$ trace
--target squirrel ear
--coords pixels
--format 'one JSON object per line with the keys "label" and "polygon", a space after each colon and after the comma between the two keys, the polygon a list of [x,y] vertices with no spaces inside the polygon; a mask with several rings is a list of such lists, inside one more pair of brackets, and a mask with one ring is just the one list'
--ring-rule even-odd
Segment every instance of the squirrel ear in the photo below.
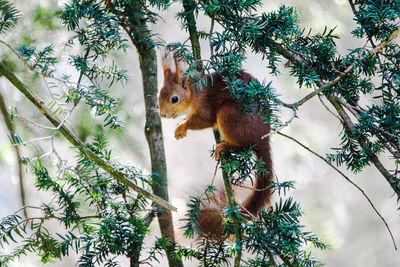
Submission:
{"label": "squirrel ear", "polygon": [[176,72],[175,73],[176,78],[175,76],[175,78],[177,82],[179,82],[181,78],[181,75],[183,71],[181,67],[181,63],[177,58],[175,54],[174,56],[174,60]]}
{"label": "squirrel ear", "polygon": [[161,63],[164,77],[165,76],[169,75],[168,74],[167,72],[172,72],[171,69],[171,57],[169,52],[168,52],[166,48],[162,53],[161,59]]}
{"label": "squirrel ear", "polygon": [[171,70],[169,66],[162,64],[163,75],[164,77],[167,76],[168,72],[171,72]]}
{"label": "squirrel ear", "polygon": [[187,79],[185,75],[180,81],[180,83],[181,87],[185,90],[188,88],[187,83]]}

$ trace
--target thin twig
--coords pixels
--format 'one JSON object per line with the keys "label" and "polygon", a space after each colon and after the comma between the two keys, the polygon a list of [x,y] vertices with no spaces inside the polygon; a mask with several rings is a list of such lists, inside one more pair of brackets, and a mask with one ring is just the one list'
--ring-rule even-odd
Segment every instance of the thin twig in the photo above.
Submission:
{"label": "thin twig", "polygon": [[49,95],[53,101],[61,110],[61,112],[64,112],[66,109],[63,107],[68,105],[69,104],[61,103],[55,98],[53,93],[52,93],[50,88],[49,83],[46,78],[51,78],[45,76],[41,73],[38,74],[40,74],[43,81],[46,86],[47,91]]}
{"label": "thin twig", "polygon": [[40,128],[51,130],[55,130],[56,128],[57,127],[52,127],[39,124],[24,117],[18,114],[15,114],[15,117],[20,119],[25,122],[33,125]]}
{"label": "thin twig", "polygon": [[344,100],[340,98],[335,96],[335,99],[349,111],[358,121],[360,118],[360,114],[349,104]]}
{"label": "thin twig", "polygon": [[397,246],[393,235],[391,230],[386,221],[376,208],[372,201],[371,200],[367,195],[362,188],[361,188],[355,183],[352,180],[336,167],[333,165],[326,159],[322,156],[312,150],[296,139],[280,132],[278,132],[278,134],[293,141],[308,151],[322,160],[337,172],[347,181],[357,189],[367,200],[372,208],[379,217],[383,222],[389,233],[393,243],[395,250],[397,250]]}
{"label": "thin twig", "polygon": [[[72,108],[71,107],[71,111],[70,109],[67,114],[61,122],[56,128],[57,132],[61,127],[65,126],[64,125],[67,121],[70,116],[75,108],[76,108],[77,104],[74,104]],[[55,132],[54,135],[56,134]]]}
{"label": "thin twig", "polygon": [[295,50],[289,47],[286,48],[293,53],[300,55],[302,57],[311,59],[316,60],[317,58],[318,57],[308,55]]}
{"label": "thin twig", "polygon": [[248,189],[252,191],[259,192],[261,192],[266,191],[271,189],[271,187],[269,186],[262,188],[259,189],[243,185],[235,185],[235,187],[238,187]]}
{"label": "thin twig", "polygon": [[0,43],[8,47],[12,52],[14,54],[25,64],[28,69],[34,72],[35,72],[35,71],[21,55],[10,45],[4,41],[0,39]]}
{"label": "thin twig", "polygon": [[211,42],[212,34],[213,36],[214,26],[214,18],[211,18],[210,30],[209,31],[209,37],[208,35],[209,40],[210,56],[210,57],[212,60],[214,56],[214,52],[213,47]]}
{"label": "thin twig", "polygon": [[16,214],[20,212],[21,210],[28,209],[28,208],[33,209],[42,210],[42,208],[40,207],[33,206],[27,205],[25,206],[24,206],[16,211],[14,214]]}
{"label": "thin twig", "polygon": [[293,112],[292,117],[282,125],[275,129],[276,130],[271,131],[267,134],[266,134],[260,138],[263,139],[264,139],[280,131],[284,128],[288,126],[297,116],[297,112],[295,108],[292,109]]}
{"label": "thin twig", "polygon": [[53,150],[51,150],[47,152],[46,153],[39,156],[35,157],[31,159],[30,158],[30,162],[33,162],[39,159],[40,159],[44,158],[49,157],[53,154]]}
{"label": "thin twig", "polygon": [[13,144],[13,146],[23,145],[27,145],[27,144],[39,141],[48,140],[46,139],[50,139],[53,137],[51,136],[44,136],[46,137],[41,137],[29,140],[29,141],[18,143]]}
{"label": "thin twig", "polygon": [[321,103],[329,113],[341,122],[342,122],[341,118],[330,109],[323,100],[319,94],[318,97]]}
{"label": "thin twig", "polygon": [[257,217],[255,216],[247,209],[242,205],[240,204],[237,205],[246,212],[246,216],[247,215],[253,219],[253,221],[256,221],[257,219]]}
{"label": "thin twig", "polygon": [[[15,153],[17,164],[18,169],[19,185],[21,201],[22,206],[25,207],[26,205],[26,197],[24,185],[23,169],[23,165],[22,165],[20,148],[18,146],[14,146]],[[16,143],[15,133],[15,129],[13,124],[12,123],[10,116],[7,110],[6,104],[3,96],[0,91],[0,109],[6,126],[9,132],[10,137],[12,142]],[[27,218],[28,216],[27,210],[24,207],[23,211],[24,217]]]}

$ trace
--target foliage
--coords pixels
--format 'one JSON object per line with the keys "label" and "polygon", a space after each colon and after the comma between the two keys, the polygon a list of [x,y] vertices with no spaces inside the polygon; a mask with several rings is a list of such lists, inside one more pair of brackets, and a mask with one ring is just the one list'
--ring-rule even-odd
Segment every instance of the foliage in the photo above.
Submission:
{"label": "foliage", "polygon": [[[132,194],[126,185],[122,184],[84,154],[78,152],[75,165],[70,165],[59,155],[54,146],[54,140],[57,133],[83,98],[89,108],[94,109],[97,116],[105,115],[105,125],[115,129],[122,123],[114,113],[118,101],[111,96],[107,87],[113,86],[115,82],[123,82],[127,80],[126,71],[119,69],[112,60],[111,65],[107,64],[110,52],[127,48],[126,40],[122,37],[119,23],[114,16],[106,11],[104,5],[95,1],[75,1],[66,5],[60,16],[62,23],[75,34],[66,43],[66,48],[76,52],[76,47],[81,47],[84,55],[69,53],[69,62],[78,72],[78,81],[74,82],[71,75],[64,73],[60,79],[57,72],[58,59],[52,44],[41,50],[23,45],[14,51],[16,56],[32,71],[39,75],[54,93],[50,95],[52,100],[49,105],[53,112],[65,116],[63,121],[57,128],[45,128],[52,133],[48,138],[53,144],[53,151],[35,158],[24,158],[23,161],[36,178],[35,188],[50,193],[52,199],[38,207],[29,206],[36,215],[23,219],[18,214],[7,216],[1,220],[1,247],[13,242],[18,244],[11,253],[0,256],[0,266],[7,266],[11,262],[23,255],[34,253],[39,256],[41,263],[51,263],[70,255],[79,254],[78,266],[119,266],[117,256],[137,257],[137,263],[141,254],[140,264],[144,264],[150,261],[157,261],[161,251],[167,246],[169,241],[159,237],[147,251],[147,257],[142,252],[144,238],[149,234],[149,225],[158,208],[148,209],[148,202],[143,196]],[[156,182],[150,175],[133,166],[119,163],[111,158],[111,150],[107,148],[105,135],[97,134],[90,143],[84,145],[98,158],[107,161],[116,169],[122,172],[133,182],[145,188]],[[4,26],[4,30],[12,28],[11,21],[15,22],[18,12],[11,4],[1,1],[2,19],[8,23]],[[53,223],[60,223],[65,230],[54,232]],[[11,115],[13,119],[22,118],[15,107]],[[58,166],[55,170],[47,162],[47,157]],[[15,133],[17,144],[27,144]],[[55,91],[62,89],[61,98]]]}
{"label": "foliage", "polygon": [[[337,153],[327,155],[330,162],[346,166],[355,172],[359,172],[366,166],[374,164],[390,184],[399,198],[400,196],[400,181],[398,177],[399,151],[398,113],[393,112],[399,108],[398,94],[399,89],[398,74],[400,46],[394,43],[386,43],[380,47],[375,42],[385,42],[389,37],[398,32],[399,26],[398,18],[400,5],[398,1],[349,1],[359,27],[352,32],[356,38],[368,37],[368,46],[352,49],[348,55],[342,56],[337,53],[335,41],[338,37],[332,29],[325,29],[322,33],[312,34],[311,30],[301,28],[298,15],[292,7],[281,6],[277,11],[259,14],[254,12],[259,5],[259,1],[228,1],[215,2],[202,2],[196,6],[196,12],[202,11],[223,27],[222,31],[208,37],[210,41],[211,59],[204,64],[205,71],[215,70],[224,75],[232,95],[248,108],[250,103],[259,103],[263,112],[268,114],[270,108],[270,121],[275,129],[280,129],[283,125],[275,114],[281,105],[296,110],[302,103],[286,104],[279,100],[270,88],[257,85],[245,86],[235,78],[246,56],[246,49],[250,49],[268,59],[270,72],[279,75],[280,62],[284,58],[289,60],[284,66],[289,68],[292,76],[297,77],[297,82],[300,87],[317,87],[325,89],[323,93],[337,110],[343,124],[342,140],[341,147],[336,149]],[[376,156],[384,151],[388,153],[396,168],[391,171],[386,170]],[[373,105],[365,106],[359,103],[361,98],[367,99],[372,96],[379,101]],[[191,52],[182,45],[176,44],[172,47],[177,49],[180,56]],[[195,65],[193,57],[185,55],[185,59],[191,62],[188,72],[195,72]],[[351,113],[357,119],[353,122],[347,112]],[[333,86],[326,86],[330,81],[335,81]],[[382,82],[377,84],[372,83],[378,79]],[[384,114],[384,120],[380,114]]]}
{"label": "foliage", "polygon": [[[51,175],[40,159],[34,162],[25,159],[25,162],[36,176],[36,189],[51,192],[52,198],[49,203],[43,203],[41,207],[36,207],[41,216],[23,219],[17,215],[13,215],[3,218],[1,224],[1,245],[9,244],[10,240],[16,242],[15,235],[23,238],[18,247],[9,255],[2,255],[0,259],[1,266],[5,266],[14,259],[29,252],[34,252],[39,255],[42,263],[51,262],[69,255],[73,252],[80,253],[79,266],[93,266],[100,264],[111,266],[116,266],[115,255],[122,255],[129,256],[142,246],[144,237],[148,234],[149,228],[144,219],[144,214],[147,201],[140,195],[134,196],[128,191],[126,186],[122,185],[84,156],[79,153],[77,167],[61,165],[56,176]],[[89,147],[99,156],[106,159],[110,159],[110,152],[106,147],[106,142],[104,136],[98,135]],[[139,170],[132,167],[120,165],[116,162],[114,164],[133,178],[148,183],[148,178]],[[66,232],[52,233],[50,221],[56,221],[65,227]],[[161,248],[158,244],[151,253],[155,254]]]}
{"label": "foliage", "polygon": [[[66,96],[67,102],[71,101],[76,104],[83,98],[90,107],[95,109],[97,116],[106,115],[105,119],[106,125],[115,128],[120,126],[122,122],[113,112],[117,104],[117,100],[110,95],[107,89],[100,85],[100,81],[105,80],[110,81],[109,86],[113,85],[114,81],[118,81],[123,82],[127,80],[126,71],[119,69],[113,61],[111,66],[104,65],[104,66],[99,65],[98,61],[104,61],[108,53],[114,50],[125,50],[127,47],[126,40],[122,38],[121,31],[116,16],[111,14],[106,11],[104,6],[96,1],[72,1],[72,3],[66,5],[64,10],[61,15],[61,19],[64,25],[75,33],[74,37],[69,41],[69,45],[73,45],[77,41],[84,49],[84,55],[71,55],[69,60],[71,65],[75,67],[80,73],[79,81],[73,86],[69,86]],[[85,86],[81,84],[82,77],[86,77],[90,84]]]}
{"label": "foliage", "polygon": [[[295,112],[304,103],[316,95],[329,101],[334,108],[343,126],[340,145],[326,156],[330,164],[344,165],[354,172],[361,172],[368,165],[375,165],[400,199],[399,161],[400,149],[400,119],[399,92],[400,46],[392,41],[399,29],[400,1],[349,0],[358,27],[352,32],[355,37],[366,41],[366,46],[351,49],[347,55],[339,55],[335,43],[339,38],[332,28],[319,33],[301,27],[299,16],[294,8],[281,5],[276,11],[257,13],[262,1],[254,0],[191,1],[181,0],[185,9],[176,16],[182,21],[182,28],[189,32],[192,47],[185,43],[168,44],[178,58],[189,63],[186,73],[200,91],[207,81],[202,74],[216,71],[222,75],[233,98],[250,114],[259,113],[272,127],[273,133],[289,125],[280,118],[282,108],[289,108]],[[145,237],[150,233],[150,224],[155,214],[161,212],[157,206],[150,206],[146,198],[131,192],[127,186],[117,181],[111,173],[81,152],[77,154],[75,163],[71,164],[64,160],[55,148],[54,142],[60,137],[60,128],[68,123],[68,119],[78,105],[94,110],[95,116],[104,116],[104,125],[113,129],[123,125],[117,114],[119,100],[112,96],[117,82],[124,84],[128,81],[127,71],[119,68],[112,58],[115,54],[127,52],[129,39],[138,50],[147,52],[161,45],[148,25],[156,23],[160,17],[155,11],[168,9],[171,1],[93,0],[71,0],[60,10],[55,11],[68,33],[64,54],[75,73],[59,73],[60,56],[51,42],[40,50],[18,39],[16,50],[2,40],[0,44],[12,49],[14,59],[7,55],[6,61],[22,60],[26,67],[40,77],[50,93],[50,103],[46,103],[52,112],[63,116],[61,124],[53,128],[32,123],[50,135],[42,139],[51,141],[52,151],[33,158],[28,156],[22,159],[35,177],[35,188],[51,195],[51,200],[38,207],[28,207],[36,214],[24,219],[16,213],[5,217],[0,221],[0,245],[4,248],[12,243],[17,244],[9,254],[0,256],[0,266],[5,266],[21,256],[33,253],[39,256],[41,263],[54,262],[72,254],[79,254],[78,266],[118,266],[118,256],[128,257],[133,265],[146,264],[159,260],[171,243],[167,236],[160,237],[144,248]],[[222,210],[224,233],[233,238],[220,243],[196,238],[193,247],[181,247],[174,253],[174,257],[198,260],[200,266],[215,266],[228,265],[239,255],[248,266],[317,266],[321,264],[308,252],[307,245],[311,244],[321,250],[327,246],[300,224],[301,210],[299,204],[285,193],[294,186],[292,182],[274,182],[270,189],[279,196],[277,202],[260,212],[256,218],[234,203]],[[315,92],[292,104],[282,102],[270,83],[261,83],[255,80],[246,84],[238,78],[249,51],[261,55],[267,62],[270,73],[279,76],[282,68],[287,67],[301,88],[314,88]],[[104,135],[98,134],[84,147],[100,161],[106,162],[129,178],[134,184],[147,188],[157,183],[159,174],[147,174],[136,166],[119,163],[113,159]],[[263,172],[263,163],[252,158],[251,148],[223,156],[220,167],[228,174],[229,183],[240,186],[257,178],[254,171]],[[184,225],[186,238],[194,238],[199,231],[198,224],[202,206],[207,206],[218,190],[215,185],[209,185],[203,195],[190,197]],[[0,33],[3,37],[12,30],[21,14],[9,1],[0,1]],[[207,39],[211,55],[209,59],[201,59],[199,51],[194,50],[196,38]],[[196,30],[195,17],[202,13],[211,19],[210,32]],[[377,157],[385,153],[396,168],[388,171]],[[25,141],[16,133],[12,133],[14,144],[24,145],[38,140]],[[53,16],[37,10],[36,20],[51,20]],[[14,107],[11,115],[13,122],[20,118],[29,123]],[[141,60],[155,60],[155,53],[141,54]],[[64,230],[54,232],[50,226],[58,222]],[[365,106],[362,100],[375,99]],[[219,30],[214,30],[214,23],[219,23]],[[49,25],[48,30],[60,29]]]}
{"label": "foliage", "polygon": [[1,1],[0,2],[0,34],[3,34],[13,28],[17,20],[20,16],[20,14],[18,10],[10,3],[7,1],[3,0]]}
{"label": "foliage", "polygon": [[56,58],[52,56],[53,52],[53,46],[51,45],[46,47],[41,51],[37,51],[37,49],[33,47],[26,47],[24,44],[21,48],[17,49],[19,54],[24,60],[31,70],[37,70],[42,74],[46,76],[51,76],[54,71],[54,65],[56,62]]}
{"label": "foliage", "polygon": [[[248,260],[250,266],[276,266],[277,263],[287,266],[318,266],[321,264],[312,257],[310,253],[304,250],[304,246],[310,243],[319,249],[326,249],[327,245],[321,241],[313,233],[303,230],[303,225],[300,225],[299,218],[302,214],[299,204],[290,197],[285,197],[289,189],[294,187],[292,182],[286,182],[282,183],[274,183],[271,187],[272,191],[278,193],[280,197],[278,202],[259,213],[259,217],[251,220],[246,220],[245,217],[250,216],[244,211],[239,212],[233,207],[227,207],[223,212],[225,217],[224,226],[224,232],[228,235],[234,235],[233,225],[231,219],[234,213],[240,217],[241,225],[240,225],[243,236],[242,240],[235,239],[235,243],[229,240],[224,242],[201,239],[197,242],[195,248],[182,247],[179,251],[180,254],[188,259],[195,258],[199,260],[201,266],[221,266],[229,263],[229,258],[232,258],[236,253],[238,242],[243,242],[245,250],[250,256]],[[206,207],[214,194],[207,189],[203,195],[198,197],[192,197],[188,206],[188,211],[184,220],[186,224],[184,227],[186,236],[192,238],[198,231],[198,219],[201,214],[199,211],[201,205]]]}

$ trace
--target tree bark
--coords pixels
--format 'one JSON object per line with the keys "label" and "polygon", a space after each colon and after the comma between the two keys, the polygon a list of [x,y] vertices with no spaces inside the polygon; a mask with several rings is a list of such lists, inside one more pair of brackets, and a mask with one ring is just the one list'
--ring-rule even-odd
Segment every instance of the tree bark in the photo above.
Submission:
{"label": "tree bark", "polygon": [[197,61],[197,62],[196,66],[197,70],[201,72],[203,67],[202,65],[201,56],[201,49],[199,40],[199,36],[197,30],[196,22],[194,14],[194,8],[196,4],[193,0],[183,0],[182,2],[184,9],[186,22],[192,47],[193,56]]}
{"label": "tree bark", "polygon": [[[158,113],[157,94],[158,89],[157,68],[157,57],[155,47],[152,41],[152,35],[147,26],[147,20],[145,16],[147,11],[143,11],[143,3],[134,1],[125,4],[123,11],[116,9],[109,0],[104,2],[108,10],[119,16],[119,23],[128,35],[133,45],[136,47],[139,57],[146,113],[146,121],[144,130],[150,152],[152,177],[153,181],[152,189],[154,194],[164,200],[168,200],[168,189],[166,163],[162,130],[161,119]],[[158,209],[157,216],[162,237],[166,238],[170,243],[165,249],[166,254],[170,267],[183,267],[182,261],[177,258],[175,251],[175,240],[172,217],[171,211],[153,203]],[[134,255],[130,257],[130,266],[136,266],[140,264],[138,255]]]}
{"label": "tree bark", "polygon": [[[153,47],[146,46],[146,47],[138,45],[137,48],[139,56],[140,66],[142,73],[144,97],[146,110],[146,114],[145,133],[150,151],[151,161],[151,169],[153,174],[153,178],[155,182],[152,186],[153,193],[167,201],[168,201],[167,172],[163,137],[161,119],[157,111],[158,110],[157,97],[158,88],[157,71],[157,58],[155,50]],[[183,266],[182,262],[178,260],[175,254],[175,241],[172,217],[171,210],[161,209],[157,214],[159,224],[162,236],[168,239],[172,243],[165,249],[170,266]]]}

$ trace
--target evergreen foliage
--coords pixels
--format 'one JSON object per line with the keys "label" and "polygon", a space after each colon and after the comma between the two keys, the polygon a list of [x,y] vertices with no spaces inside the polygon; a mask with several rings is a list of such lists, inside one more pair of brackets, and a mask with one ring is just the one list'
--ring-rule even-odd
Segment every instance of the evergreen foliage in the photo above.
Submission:
{"label": "evergreen foliage", "polygon": [[[53,146],[52,152],[36,157],[26,157],[21,159],[34,176],[36,189],[50,194],[52,199],[38,207],[27,206],[35,215],[23,219],[18,212],[0,219],[0,244],[2,248],[13,247],[11,253],[0,255],[0,266],[6,266],[11,262],[27,254],[36,254],[42,263],[53,263],[72,254],[78,254],[78,266],[119,266],[119,256],[129,257],[132,266],[157,262],[166,254],[177,259],[198,260],[199,266],[227,266],[234,261],[236,266],[317,266],[321,264],[311,254],[307,246],[311,244],[318,249],[326,249],[327,245],[300,224],[302,213],[299,203],[285,193],[295,187],[293,182],[274,182],[268,189],[278,195],[278,201],[263,209],[256,218],[235,202],[221,210],[224,233],[231,238],[223,242],[195,238],[199,231],[200,208],[210,202],[217,191],[216,185],[209,185],[201,196],[192,196],[189,200],[184,229],[186,238],[194,238],[192,247],[174,247],[168,234],[164,233],[153,242],[144,244],[153,218],[165,212],[160,206],[149,203],[146,195],[133,193],[128,186],[115,177],[115,169],[134,184],[147,189],[165,186],[161,173],[148,174],[137,166],[123,164],[113,159],[104,134],[96,134],[91,142],[71,148],[76,154],[76,164],[66,163],[54,148],[54,141],[60,132],[70,141],[71,135],[65,136],[67,119],[82,102],[98,116],[103,116],[105,125],[113,129],[122,125],[122,121],[116,113],[119,101],[111,96],[116,82],[127,84],[127,71],[119,68],[112,59],[112,52],[125,52],[129,47],[128,38],[139,52],[141,63],[156,60],[154,48],[162,45],[148,26],[157,22],[159,17],[156,11],[169,9],[170,1],[94,0],[71,0],[64,7],[58,18],[72,37],[65,42],[66,49],[71,48],[67,61],[75,71],[74,75],[57,73],[59,59],[51,43],[41,50],[20,43],[16,49],[12,48],[16,60],[22,60],[25,66],[62,93],[57,98],[55,92],[48,106],[51,112],[64,118],[57,127],[45,127]],[[206,81],[201,74],[217,71],[224,77],[227,88],[246,113],[259,112],[272,127],[272,134],[289,125],[291,121],[283,122],[280,116],[281,109],[288,108],[295,114],[301,105],[316,95],[329,101],[336,111],[343,127],[340,146],[325,156],[329,164],[343,165],[355,173],[363,171],[366,166],[375,165],[400,200],[399,158],[400,154],[400,46],[392,41],[399,32],[400,1],[348,0],[358,26],[352,33],[355,38],[366,40],[366,45],[350,50],[347,55],[339,55],[335,43],[339,38],[333,28],[314,34],[312,30],[301,28],[299,16],[293,7],[282,6],[276,11],[257,13],[262,1],[252,0],[191,1],[182,0],[183,11],[177,14],[183,28],[189,32],[192,47],[185,43],[174,43],[167,46],[178,58],[188,63],[187,74],[200,91]],[[279,77],[281,68],[287,67],[301,88],[314,88],[314,92],[292,104],[282,102],[270,83],[265,84],[255,81],[245,84],[237,78],[249,51],[262,55],[271,73]],[[240,187],[246,181],[254,182],[260,172],[264,172],[263,163],[252,158],[251,149],[233,153],[226,152],[220,161],[220,167],[227,175],[225,182]],[[0,1],[0,35],[9,34],[21,15],[10,1]],[[209,32],[197,31],[195,21],[199,13],[207,16],[212,20]],[[201,59],[199,38],[208,40],[212,56],[208,59]],[[386,169],[377,156],[388,156],[394,168]],[[26,145],[16,132],[10,139],[14,145]],[[18,87],[6,73],[7,62],[0,64],[0,72]],[[55,233],[50,226],[59,223],[63,229]],[[376,100],[364,106],[359,99],[371,99]],[[14,107],[11,116],[13,121],[20,116]],[[220,31],[214,31],[214,22],[222,26]],[[34,94],[26,96],[29,100],[36,99]],[[49,156],[56,167],[45,160]],[[0,45],[10,46],[0,39]]]}
{"label": "evergreen foliage", "polygon": [[17,20],[20,16],[20,14],[18,10],[10,3],[7,1],[3,0],[1,1],[0,2],[0,34],[3,34],[13,28]]}

